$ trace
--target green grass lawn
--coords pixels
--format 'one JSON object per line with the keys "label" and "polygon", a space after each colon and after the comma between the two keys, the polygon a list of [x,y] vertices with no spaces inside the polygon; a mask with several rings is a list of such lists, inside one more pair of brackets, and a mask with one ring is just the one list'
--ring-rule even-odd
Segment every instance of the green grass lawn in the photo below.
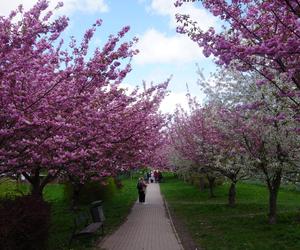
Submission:
{"label": "green grass lawn", "polygon": [[188,228],[192,237],[198,245],[204,249],[210,250],[227,249],[251,249],[255,250],[266,249],[279,250],[288,249],[295,250],[300,249],[300,192],[283,189],[280,190],[278,200],[278,224],[269,226],[267,222],[268,194],[266,187],[259,185],[240,183],[237,184],[237,205],[233,208],[227,207],[227,195],[229,184],[225,183],[215,189],[216,198],[208,199],[208,191],[201,193],[197,187],[187,184],[173,177],[167,177],[165,182],[161,184],[161,190],[169,205],[171,210]]}
{"label": "green grass lawn", "polygon": [[[61,250],[68,249],[68,242],[70,238],[74,223],[74,213],[70,211],[70,204],[65,200],[64,193],[64,186],[61,184],[49,184],[44,191],[44,199],[51,203],[51,222],[49,238],[49,250]],[[105,235],[116,229],[125,219],[137,197],[136,186],[136,180],[124,179],[122,182],[124,186],[113,195],[110,199],[103,202],[104,213],[106,218],[105,225]],[[11,181],[5,181],[0,183],[0,196],[12,195],[18,193],[25,193],[29,191],[28,185],[24,184],[16,185],[16,183]],[[72,249],[77,250],[85,250],[90,249],[94,246],[95,242],[99,238],[101,234],[94,236],[96,237],[85,238],[73,241],[72,245]],[[80,208],[84,210],[88,210],[89,206],[81,206]]]}

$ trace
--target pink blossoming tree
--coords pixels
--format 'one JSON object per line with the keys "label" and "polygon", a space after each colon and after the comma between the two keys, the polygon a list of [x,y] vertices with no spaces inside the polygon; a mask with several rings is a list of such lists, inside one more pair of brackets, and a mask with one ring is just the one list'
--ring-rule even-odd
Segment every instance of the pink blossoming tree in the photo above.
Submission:
{"label": "pink blossoming tree", "polygon": [[[151,152],[158,142],[159,132],[165,124],[165,117],[158,112],[159,104],[165,95],[168,81],[141,91],[137,89],[130,93],[119,86],[131,69],[130,60],[138,52],[132,48],[137,40],[119,43],[130,28],[125,26],[117,35],[111,35],[103,48],[97,48],[91,57],[88,57],[89,43],[102,21],[98,19],[91,29],[87,30],[80,44],[73,38],[67,47],[59,37],[68,25],[68,19],[64,17],[52,18],[52,12],[48,10],[48,3],[44,0],[40,0],[31,10],[24,12],[21,6],[7,17],[0,17],[0,164],[0,172],[7,174],[23,174],[32,186],[32,193],[40,196],[45,185],[62,174],[74,175],[83,182],[91,178],[100,178],[151,161]],[[40,177],[41,173],[46,174],[44,178]]]}
{"label": "pink blossoming tree", "polygon": [[[223,0],[201,0],[202,6],[219,18],[224,25],[221,31],[217,30],[212,27],[206,31],[201,30],[196,23],[191,20],[188,15],[177,15],[177,19],[179,23],[178,32],[186,34],[202,48],[205,56],[214,55],[217,63],[221,65],[230,65],[243,72],[252,71],[257,73],[263,77],[258,84],[270,83],[275,86],[280,96],[288,98],[292,103],[296,114],[299,115],[300,77],[300,58],[299,54],[300,44],[300,4],[299,0],[268,0],[264,1],[242,0],[227,1]],[[179,0],[174,4],[178,7],[187,1]]]}

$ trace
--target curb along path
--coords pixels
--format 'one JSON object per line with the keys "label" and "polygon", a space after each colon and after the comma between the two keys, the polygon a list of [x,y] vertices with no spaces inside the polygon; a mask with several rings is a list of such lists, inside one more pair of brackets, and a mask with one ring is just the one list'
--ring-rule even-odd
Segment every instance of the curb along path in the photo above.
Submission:
{"label": "curb along path", "polygon": [[114,233],[106,238],[99,244],[98,249],[113,250],[183,250],[182,246],[177,239],[170,220],[167,216],[160,190],[159,184],[152,183],[147,186],[146,200],[146,204],[135,203],[125,223]]}

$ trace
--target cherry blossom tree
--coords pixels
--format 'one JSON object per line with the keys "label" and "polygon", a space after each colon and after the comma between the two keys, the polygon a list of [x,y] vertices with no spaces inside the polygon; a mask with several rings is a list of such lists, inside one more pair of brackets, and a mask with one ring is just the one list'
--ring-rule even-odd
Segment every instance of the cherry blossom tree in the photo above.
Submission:
{"label": "cherry blossom tree", "polygon": [[[201,0],[202,6],[219,18],[223,25],[220,29],[211,28],[206,31],[201,30],[197,24],[186,15],[176,15],[179,23],[178,32],[186,34],[202,48],[205,56],[214,56],[217,63],[236,70],[238,77],[228,82],[220,80],[221,86],[215,91],[211,88],[206,88],[210,101],[217,103],[226,111],[216,121],[227,120],[228,126],[233,126],[233,121],[239,121],[241,127],[233,129],[244,145],[250,160],[257,171],[256,175],[262,175],[268,187],[269,193],[269,223],[276,223],[276,208],[278,191],[283,178],[288,177],[291,173],[299,171],[299,119],[299,95],[300,91],[299,64],[299,41],[300,27],[299,23],[300,11],[300,2],[296,0],[268,0],[264,1],[244,0],[227,1],[223,0]],[[186,1],[179,0],[174,4],[179,7]],[[228,70],[223,76],[228,79]]]}
{"label": "cherry blossom tree", "polygon": [[[219,18],[224,25],[222,29],[216,29],[212,27],[206,31],[201,30],[197,24],[190,19],[188,15],[177,15],[177,19],[179,23],[178,32],[186,34],[202,48],[205,56],[214,55],[217,63],[221,65],[230,65],[240,71],[246,72],[250,71],[258,73],[262,78],[259,79],[259,84],[270,83],[277,89],[279,97],[286,97],[291,101],[291,105],[294,109],[294,119],[298,120],[299,113],[300,77],[300,59],[299,54],[300,42],[300,25],[299,21],[300,13],[300,2],[297,0],[268,0],[264,1],[242,0],[227,1],[223,0],[201,0],[202,6]],[[178,7],[187,1],[179,0],[174,4]]]}
{"label": "cherry blossom tree", "polygon": [[180,161],[186,163],[185,167],[192,169],[198,173],[205,174],[209,183],[210,196],[214,197],[213,189],[215,181],[218,176],[214,168],[216,157],[218,154],[218,148],[216,145],[218,138],[218,132],[212,127],[210,125],[206,110],[205,108],[201,108],[198,104],[190,100],[190,108],[192,109],[191,114],[179,109],[175,114],[173,124],[170,129],[170,136],[172,140],[173,146],[178,155],[182,160]]}
{"label": "cherry blossom tree", "polygon": [[[300,159],[299,142],[299,136],[296,129],[298,123],[293,119],[294,111],[286,100],[279,97],[275,88],[271,85],[256,85],[257,80],[260,76],[256,74],[247,76],[236,71],[224,70],[212,81],[217,83],[213,86],[202,80],[199,82],[203,90],[208,96],[208,101],[213,102],[222,107],[215,122],[222,124],[221,129],[228,128],[232,135],[225,142],[231,138],[236,138],[236,144],[242,150],[236,153],[242,157],[247,157],[245,166],[247,166],[257,178],[262,177],[267,185],[269,192],[269,222],[273,224],[276,220],[277,195],[282,180],[299,171],[298,163]],[[231,147],[226,146],[227,149]]]}
{"label": "cherry blossom tree", "polygon": [[[116,35],[111,35],[103,48],[97,48],[89,58],[89,43],[102,21],[98,19],[93,26],[87,30],[79,45],[73,37],[67,47],[59,37],[68,25],[68,19],[64,17],[53,18],[52,11],[47,12],[48,4],[46,0],[39,0],[31,10],[24,12],[21,6],[7,17],[0,17],[0,119],[0,172],[8,174],[23,174],[31,184],[33,194],[41,195],[45,185],[62,174],[68,173],[84,181],[90,178],[103,177],[151,160],[151,152],[157,143],[160,129],[165,125],[165,117],[158,112],[159,104],[165,95],[168,82],[140,90],[136,89],[130,93],[119,86],[131,70],[130,61],[137,52],[133,47],[137,40],[120,43],[130,27],[125,27]],[[41,179],[41,173],[47,174]]]}
{"label": "cherry blossom tree", "polygon": [[236,199],[236,183],[240,180],[248,176],[246,165],[249,164],[244,145],[239,134],[235,132],[243,125],[242,120],[238,116],[234,117],[235,113],[227,109],[211,103],[203,107],[194,102],[191,114],[177,115],[170,134],[173,138],[173,144],[180,158],[182,158],[186,161],[179,161],[186,163],[185,168],[194,169],[206,174],[210,184],[211,196],[213,196],[213,183],[217,176],[226,176],[231,182],[228,194],[228,204],[234,207]]}

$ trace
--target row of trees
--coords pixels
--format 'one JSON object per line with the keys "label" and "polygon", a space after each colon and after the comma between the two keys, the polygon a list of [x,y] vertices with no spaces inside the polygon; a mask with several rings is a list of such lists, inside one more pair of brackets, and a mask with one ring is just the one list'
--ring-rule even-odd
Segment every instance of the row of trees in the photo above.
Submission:
{"label": "row of trees", "polygon": [[68,176],[75,182],[85,182],[91,179],[104,177],[145,164],[151,164],[154,159],[152,152],[162,143],[159,134],[167,119],[159,113],[158,108],[166,93],[168,81],[141,90],[137,88],[130,93],[120,85],[131,69],[130,63],[133,56],[139,52],[133,48],[137,38],[127,42],[121,42],[130,27],[125,27],[116,35],[111,35],[102,48],[97,48],[92,55],[89,51],[89,43],[102,21],[98,20],[85,33],[81,42],[77,43],[73,37],[67,46],[60,37],[68,25],[68,18],[64,16],[57,18],[53,17],[52,11],[48,11],[48,1],[39,0],[31,10],[24,12],[21,6],[7,17],[0,17],[0,174],[11,175],[24,175],[31,185],[33,194],[41,196],[44,186],[61,175]]}
{"label": "row of trees", "polygon": [[[231,182],[228,198],[230,206],[235,205],[235,185],[239,180],[250,177],[261,178],[265,181],[269,191],[269,223],[276,223],[276,207],[278,190],[283,180],[292,181],[299,181],[300,168],[299,111],[300,81],[299,77],[300,69],[299,45],[300,26],[299,22],[300,12],[300,2],[296,0],[277,1],[272,0],[260,1],[239,0],[231,1],[209,0],[202,0],[202,6],[226,23],[221,31],[211,28],[207,31],[202,31],[188,15],[176,15],[179,23],[178,32],[186,34],[203,49],[203,53],[207,56],[213,55],[220,66],[219,72],[210,80],[206,81],[199,70],[200,77],[199,84],[207,97],[205,104],[201,105],[189,96],[190,109],[188,113],[179,109],[174,116],[174,120],[169,130],[169,137],[173,145],[167,149],[174,165],[186,168],[191,168],[206,174],[209,180],[213,181],[218,175],[226,176]],[[176,1],[176,5],[180,6],[189,1]]]}
{"label": "row of trees", "polygon": [[235,206],[235,185],[240,180],[250,178],[262,179],[266,182],[269,192],[269,223],[276,223],[276,207],[278,190],[282,181],[299,181],[300,142],[299,136],[295,130],[296,122],[286,115],[290,112],[290,117],[294,111],[288,107],[287,103],[277,99],[270,86],[256,86],[254,76],[245,76],[236,71],[226,70],[219,71],[219,75],[213,80],[218,84],[212,86],[207,82],[200,81],[207,95],[207,102],[202,106],[190,97],[190,112],[178,110],[170,127],[169,132],[172,148],[171,152],[172,164],[180,168],[199,172],[206,175],[212,189],[214,180],[220,175],[225,176],[231,183],[228,195],[229,206]]}

